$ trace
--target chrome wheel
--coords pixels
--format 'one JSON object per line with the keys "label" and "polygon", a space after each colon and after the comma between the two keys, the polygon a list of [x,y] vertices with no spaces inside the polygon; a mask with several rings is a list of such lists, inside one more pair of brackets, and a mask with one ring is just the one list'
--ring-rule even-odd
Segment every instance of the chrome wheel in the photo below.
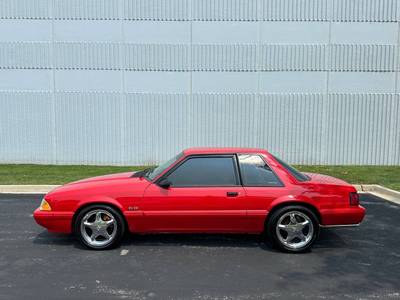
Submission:
{"label": "chrome wheel", "polygon": [[80,227],[80,231],[83,238],[90,246],[99,247],[105,246],[111,243],[115,237],[117,232],[117,226],[116,221],[113,215],[109,212],[105,210],[101,209],[97,209],[87,212],[89,213],[85,214],[81,221]]}
{"label": "chrome wheel", "polygon": [[305,214],[299,211],[290,211],[285,213],[281,216],[276,224],[276,233],[277,237],[282,244],[289,249],[295,250],[302,248],[308,245],[311,241],[313,237],[314,231],[314,226],[312,220]]}

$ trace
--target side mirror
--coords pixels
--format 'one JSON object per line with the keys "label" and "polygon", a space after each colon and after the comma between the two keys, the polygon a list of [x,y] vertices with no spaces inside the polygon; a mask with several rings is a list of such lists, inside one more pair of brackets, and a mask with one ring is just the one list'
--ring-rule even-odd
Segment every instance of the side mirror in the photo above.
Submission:
{"label": "side mirror", "polygon": [[164,179],[161,179],[158,183],[159,186],[164,189],[168,189],[171,185],[172,183],[166,178],[162,178]]}

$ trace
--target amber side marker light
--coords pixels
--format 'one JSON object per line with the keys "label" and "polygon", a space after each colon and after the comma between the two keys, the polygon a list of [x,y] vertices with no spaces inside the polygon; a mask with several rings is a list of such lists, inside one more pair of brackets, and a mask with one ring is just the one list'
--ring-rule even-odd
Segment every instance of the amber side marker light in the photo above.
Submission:
{"label": "amber side marker light", "polygon": [[51,211],[51,207],[49,203],[44,199],[42,199],[39,209],[42,211]]}
{"label": "amber side marker light", "polygon": [[357,192],[353,192],[351,193],[350,194],[350,206],[358,206],[359,204],[359,196]]}

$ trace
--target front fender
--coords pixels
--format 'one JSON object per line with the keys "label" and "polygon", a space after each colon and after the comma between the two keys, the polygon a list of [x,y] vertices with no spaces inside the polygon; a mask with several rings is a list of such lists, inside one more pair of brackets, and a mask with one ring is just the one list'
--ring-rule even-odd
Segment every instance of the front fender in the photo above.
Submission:
{"label": "front fender", "polygon": [[107,196],[101,195],[94,195],[78,201],[73,209],[74,213],[81,208],[92,204],[106,204],[111,205],[117,208],[122,212],[124,210],[122,205],[117,201],[113,198]]}

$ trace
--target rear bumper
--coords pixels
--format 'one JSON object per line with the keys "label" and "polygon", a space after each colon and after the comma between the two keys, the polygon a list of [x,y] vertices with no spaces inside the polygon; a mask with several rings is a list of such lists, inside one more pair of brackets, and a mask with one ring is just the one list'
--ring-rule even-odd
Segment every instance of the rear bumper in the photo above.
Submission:
{"label": "rear bumper", "polygon": [[365,215],[365,208],[361,206],[357,206],[353,207],[344,208],[326,209],[320,209],[321,217],[321,226],[323,227],[346,226],[357,225],[362,222]]}
{"label": "rear bumper", "polygon": [[43,211],[36,209],[33,214],[35,221],[40,225],[46,228],[49,232],[66,233],[72,233],[72,228],[71,224],[72,224],[73,212],[59,212]]}

